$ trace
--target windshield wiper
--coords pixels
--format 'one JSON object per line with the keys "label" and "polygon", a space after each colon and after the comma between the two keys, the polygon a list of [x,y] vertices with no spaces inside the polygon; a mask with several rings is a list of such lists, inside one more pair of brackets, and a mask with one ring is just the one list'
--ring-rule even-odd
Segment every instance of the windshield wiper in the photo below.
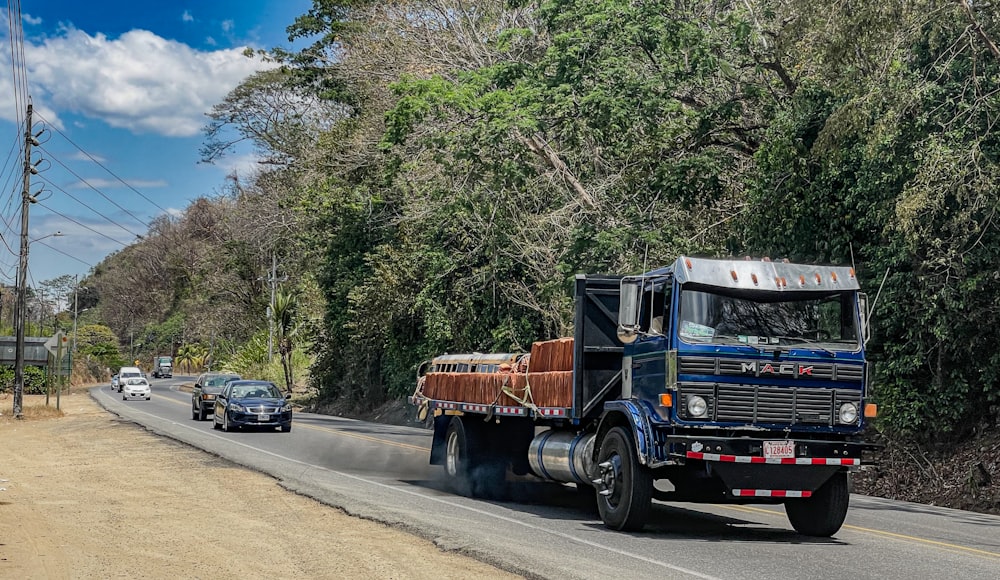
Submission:
{"label": "windshield wiper", "polygon": [[752,349],[761,354],[766,353],[765,348],[749,344],[740,340],[741,339],[737,336],[721,334],[717,334],[712,337],[712,341],[722,338],[723,339],[729,339],[735,342],[733,343],[716,343],[728,346],[738,346]]}
{"label": "windshield wiper", "polygon": [[823,346],[816,340],[805,337],[797,336],[799,337],[785,336],[777,336],[778,339],[785,340],[798,341],[807,345],[814,350],[820,350],[828,354],[832,357],[836,357],[836,352],[829,349]]}

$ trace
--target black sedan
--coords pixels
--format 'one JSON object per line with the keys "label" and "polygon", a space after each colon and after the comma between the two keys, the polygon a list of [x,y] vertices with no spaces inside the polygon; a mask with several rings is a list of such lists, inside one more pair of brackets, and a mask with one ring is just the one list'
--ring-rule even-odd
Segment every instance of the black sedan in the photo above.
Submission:
{"label": "black sedan", "polygon": [[214,405],[216,397],[222,392],[226,383],[232,380],[238,380],[243,378],[237,374],[217,373],[205,373],[198,377],[192,392],[192,420],[205,420],[209,414],[214,413]]}
{"label": "black sedan", "polygon": [[257,380],[235,380],[227,383],[221,394],[216,397],[214,409],[213,427],[225,431],[235,430],[245,426],[280,428],[282,432],[290,432],[292,419],[291,394],[283,395],[280,389],[272,382]]}

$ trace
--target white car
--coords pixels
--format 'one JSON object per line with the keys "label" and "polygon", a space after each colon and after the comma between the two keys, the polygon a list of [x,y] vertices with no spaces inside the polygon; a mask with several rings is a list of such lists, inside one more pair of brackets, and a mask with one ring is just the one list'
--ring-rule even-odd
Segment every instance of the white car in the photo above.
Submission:
{"label": "white car", "polygon": [[120,386],[123,396],[123,401],[135,397],[145,398],[146,400],[150,400],[151,390],[149,383],[145,378],[128,378]]}

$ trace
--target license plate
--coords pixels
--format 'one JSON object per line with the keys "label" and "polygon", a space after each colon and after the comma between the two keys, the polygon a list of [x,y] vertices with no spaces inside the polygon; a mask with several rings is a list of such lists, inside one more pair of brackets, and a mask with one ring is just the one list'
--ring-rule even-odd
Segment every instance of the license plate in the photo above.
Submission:
{"label": "license plate", "polygon": [[795,458],[795,444],[791,441],[764,441],[763,452],[765,458]]}
{"label": "license plate", "polygon": [[257,417],[259,422],[266,422],[270,420],[270,416],[267,414],[259,414]]}

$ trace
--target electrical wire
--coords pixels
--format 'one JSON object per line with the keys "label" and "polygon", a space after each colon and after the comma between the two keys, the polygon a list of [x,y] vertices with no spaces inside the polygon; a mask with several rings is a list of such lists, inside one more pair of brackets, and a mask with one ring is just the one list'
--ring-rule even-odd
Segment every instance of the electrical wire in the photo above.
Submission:
{"label": "electrical wire", "polygon": [[[71,169],[48,150],[44,148],[40,148],[48,154],[48,157],[60,165],[67,171],[116,207],[130,216],[148,229],[151,225],[146,222],[119,204],[85,179]],[[96,213],[99,213],[76,198],[63,189],[58,188],[64,193]],[[54,187],[58,187],[53,183],[46,179],[47,182]],[[129,234],[137,235],[130,231]],[[119,227],[123,227],[118,223]]]}
{"label": "electrical wire", "polygon": [[152,205],[164,213],[168,213],[168,209],[164,208],[148,197],[112,171],[56,127],[52,123],[48,121],[39,113],[38,117],[48,124],[50,128],[60,135],[97,165],[106,171],[117,180]]}
{"label": "electrical wire", "polygon": [[51,245],[41,241],[37,241],[33,242],[45,246],[54,251],[92,268],[95,266],[77,257],[70,254]]}
{"label": "electrical wire", "polygon": [[103,218],[132,236],[141,237],[140,234],[137,234],[116,221],[87,204],[75,196],[59,186],[47,178],[40,174],[39,177],[46,183],[61,192],[81,205],[85,207],[97,215]]}
{"label": "electrical wire", "polygon": [[124,247],[128,247],[129,245],[119,240],[109,236],[66,215],[50,207],[42,202],[37,202],[39,206],[43,207],[51,212],[88,230]]}

